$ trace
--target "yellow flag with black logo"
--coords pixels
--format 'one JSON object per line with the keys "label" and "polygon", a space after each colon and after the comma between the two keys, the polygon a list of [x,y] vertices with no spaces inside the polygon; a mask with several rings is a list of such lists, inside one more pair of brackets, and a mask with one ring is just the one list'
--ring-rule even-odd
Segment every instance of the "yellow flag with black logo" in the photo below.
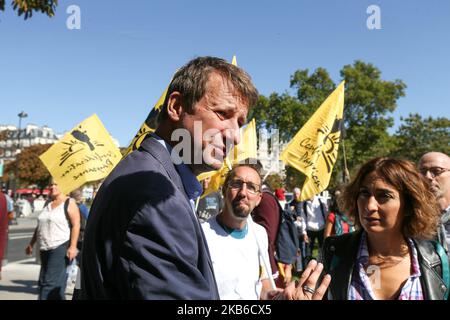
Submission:
{"label": "yellow flag with black logo", "polygon": [[218,191],[223,184],[226,176],[232,167],[232,166],[250,158],[257,159],[257,145],[256,124],[255,119],[252,119],[245,127],[241,128],[240,133],[241,138],[240,143],[232,148],[227,156],[224,160],[223,166],[220,170],[216,171],[207,172],[200,175],[196,178],[201,181],[211,176],[211,180],[207,189],[202,194],[203,197],[212,192]]}
{"label": "yellow flag with black logo", "polygon": [[150,133],[155,131],[157,126],[157,118],[161,110],[161,108],[165,100],[169,86],[167,87],[154,106],[147,117],[145,121],[140,128],[138,132],[132,140],[129,146],[125,152],[124,157],[126,156],[135,150],[138,149],[145,137]]}
{"label": "yellow flag with black logo", "polygon": [[301,196],[302,201],[310,199],[327,188],[330,180],[332,171],[337,158],[339,145],[341,137],[341,132],[343,128],[344,88],[344,80],[322,104],[313,115],[294,137],[280,156],[281,160],[286,164],[304,173],[307,177],[302,189]]}
{"label": "yellow flag with black logo", "polygon": [[66,194],[78,188],[87,182],[99,180],[107,177],[120,160],[122,156],[119,149],[116,145],[96,114],[90,117],[79,124],[69,132],[60,140],[39,157],[49,171],[61,191]]}

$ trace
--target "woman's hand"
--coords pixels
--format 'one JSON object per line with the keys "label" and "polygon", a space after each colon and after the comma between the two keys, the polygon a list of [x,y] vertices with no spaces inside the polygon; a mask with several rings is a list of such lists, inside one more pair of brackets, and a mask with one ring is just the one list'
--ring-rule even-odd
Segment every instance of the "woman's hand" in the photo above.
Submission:
{"label": "woman's hand", "polygon": [[323,269],[323,265],[312,259],[303,273],[299,281],[293,282],[287,286],[284,292],[284,298],[290,300],[322,300],[331,281],[331,275],[326,275],[323,280],[319,287],[316,289],[318,280],[321,274]]}
{"label": "woman's hand", "polygon": [[25,248],[25,252],[27,256],[28,255],[31,256],[33,252],[33,246],[31,244],[27,244],[29,245]]}
{"label": "woman's hand", "polygon": [[76,257],[78,253],[78,249],[75,247],[69,247],[67,251],[66,256],[68,257],[69,261],[71,261],[76,258]]}

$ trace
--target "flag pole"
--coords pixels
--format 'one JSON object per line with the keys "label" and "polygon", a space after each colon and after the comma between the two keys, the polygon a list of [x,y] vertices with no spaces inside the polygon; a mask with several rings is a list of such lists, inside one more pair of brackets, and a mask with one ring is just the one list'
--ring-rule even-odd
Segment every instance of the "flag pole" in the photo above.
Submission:
{"label": "flag pole", "polygon": [[199,203],[201,196],[197,197],[195,204],[195,211],[197,212],[199,204]]}
{"label": "flag pole", "polygon": [[343,155],[344,164],[343,181],[345,183],[349,181],[350,181],[350,176],[347,165],[347,161],[345,147],[345,140],[343,139],[342,138]]}

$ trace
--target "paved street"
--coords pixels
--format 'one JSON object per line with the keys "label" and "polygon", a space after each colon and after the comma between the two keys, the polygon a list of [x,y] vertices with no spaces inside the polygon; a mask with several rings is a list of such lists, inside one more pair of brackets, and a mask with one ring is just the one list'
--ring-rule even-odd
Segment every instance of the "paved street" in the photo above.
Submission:
{"label": "paved street", "polygon": [[[0,281],[0,300],[37,300],[37,283],[40,267],[35,255],[31,257],[26,255],[24,251],[32,236],[36,225],[36,217],[29,217],[25,218],[17,218],[18,224],[10,226],[8,248],[5,264],[2,270],[2,278]],[[73,285],[69,285],[66,291],[66,298],[71,299],[73,289]]]}

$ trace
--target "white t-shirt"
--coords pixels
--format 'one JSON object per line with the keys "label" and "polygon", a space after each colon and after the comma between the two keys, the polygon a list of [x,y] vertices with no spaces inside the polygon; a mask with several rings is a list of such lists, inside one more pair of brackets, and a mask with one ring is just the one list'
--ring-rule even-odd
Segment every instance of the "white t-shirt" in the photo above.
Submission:
{"label": "white t-shirt", "polygon": [[264,270],[263,265],[263,261],[259,255],[258,246],[256,242],[255,235],[260,245],[260,249],[266,260],[269,268],[268,245],[268,237],[264,228],[248,219],[248,233],[241,239],[235,238],[217,223],[216,216],[201,224],[207,240],[220,297],[221,300],[259,300],[261,292],[262,286],[261,280],[267,278],[267,274]]}
{"label": "white t-shirt", "polygon": [[[307,213],[304,212],[304,208],[305,206],[303,202],[301,206],[302,212],[302,216],[303,220],[307,222],[307,226],[306,227],[308,231],[319,231],[325,229],[326,218],[328,214],[328,209],[325,202],[323,200],[319,200],[319,197],[315,196],[312,201],[306,200],[306,207]],[[323,211],[321,210],[323,205]]]}
{"label": "white t-shirt", "polygon": [[70,230],[68,221],[66,215],[64,211],[64,201],[57,207],[53,209],[51,207],[51,203],[47,205],[39,215],[38,218],[38,228],[37,232],[38,240],[40,244],[40,251],[46,251],[51,250],[56,248],[70,239]]}

